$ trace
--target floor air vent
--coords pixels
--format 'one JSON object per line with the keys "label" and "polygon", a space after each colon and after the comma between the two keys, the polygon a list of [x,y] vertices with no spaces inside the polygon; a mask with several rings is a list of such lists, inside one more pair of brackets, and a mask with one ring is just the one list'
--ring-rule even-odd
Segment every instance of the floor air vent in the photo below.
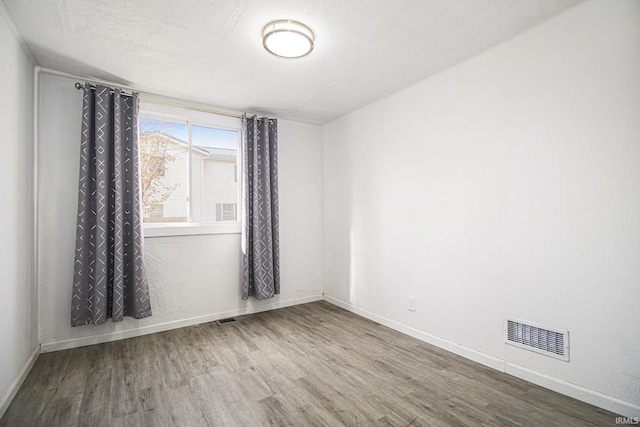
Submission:
{"label": "floor air vent", "polygon": [[231,323],[236,322],[236,319],[234,318],[228,318],[224,319],[221,319],[216,321],[217,324],[219,325],[223,325]]}
{"label": "floor air vent", "polygon": [[538,326],[531,323],[513,319],[505,318],[505,323],[504,330],[506,343],[563,360],[569,361],[569,350],[568,331]]}

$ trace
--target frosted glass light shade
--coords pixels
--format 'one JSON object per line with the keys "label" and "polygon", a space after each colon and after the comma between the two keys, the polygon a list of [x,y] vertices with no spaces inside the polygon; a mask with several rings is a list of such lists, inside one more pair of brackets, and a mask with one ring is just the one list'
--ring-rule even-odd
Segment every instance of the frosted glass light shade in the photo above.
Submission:
{"label": "frosted glass light shade", "polygon": [[263,45],[268,52],[280,58],[299,58],[307,55],[314,49],[314,35],[311,29],[305,25],[299,22],[291,20],[277,20],[266,25],[263,30]]}

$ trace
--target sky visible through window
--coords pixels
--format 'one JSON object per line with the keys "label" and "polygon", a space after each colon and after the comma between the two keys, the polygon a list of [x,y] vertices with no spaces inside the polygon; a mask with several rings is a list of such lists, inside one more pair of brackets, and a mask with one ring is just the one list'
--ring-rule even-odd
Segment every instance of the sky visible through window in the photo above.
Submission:
{"label": "sky visible through window", "polygon": [[[192,125],[192,142],[193,146],[202,146],[219,148],[234,149],[238,148],[237,132],[233,131],[200,126]],[[186,124],[182,123],[173,123],[165,121],[146,118],[140,118],[140,127],[139,131],[142,133],[156,130],[160,130],[168,135],[186,142],[188,141],[188,129]]]}

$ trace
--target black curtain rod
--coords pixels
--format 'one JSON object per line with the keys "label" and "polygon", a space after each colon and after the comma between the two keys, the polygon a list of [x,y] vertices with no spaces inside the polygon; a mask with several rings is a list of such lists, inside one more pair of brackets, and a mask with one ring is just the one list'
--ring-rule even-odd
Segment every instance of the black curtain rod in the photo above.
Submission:
{"label": "black curtain rod", "polygon": [[[89,83],[84,84],[79,82],[76,82],[74,86],[77,90],[81,90],[85,88],[86,85],[88,85],[88,88],[95,91],[96,85]],[[121,89],[121,94],[125,96],[131,96],[134,94],[123,92]],[[110,93],[114,93],[114,89],[111,89]]]}
{"label": "black curtain rod", "polygon": [[[232,113],[215,111],[213,110],[203,109],[187,106],[177,103],[162,101],[150,100],[150,102],[183,108],[214,114],[237,118],[242,118],[242,115]],[[89,85],[89,89],[95,89],[96,85],[89,83],[84,84],[76,81],[75,86],[76,89],[81,90],[86,86],[84,85]],[[270,123],[274,123],[275,119],[264,117],[260,118],[261,119],[267,118]],[[132,96],[132,94],[122,93],[123,95],[128,96]],[[258,117],[256,114],[252,116]],[[113,89],[111,92],[113,93]]]}

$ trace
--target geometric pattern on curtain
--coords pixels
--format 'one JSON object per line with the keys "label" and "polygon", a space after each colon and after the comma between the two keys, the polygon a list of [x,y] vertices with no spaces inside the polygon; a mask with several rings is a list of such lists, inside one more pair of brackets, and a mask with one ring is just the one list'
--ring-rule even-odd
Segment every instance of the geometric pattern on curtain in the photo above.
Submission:
{"label": "geometric pattern on curtain", "polygon": [[80,168],[74,273],[72,293],[71,325],[100,324],[111,318],[114,322],[123,320],[124,315],[142,319],[152,315],[143,259],[143,245],[138,158],[138,94],[126,95],[119,90],[99,85],[94,88],[88,83],[84,85],[83,102]]}
{"label": "geometric pattern on curtain", "polygon": [[242,119],[243,137],[242,151],[243,155],[243,213],[242,260],[242,299],[245,300],[250,296],[260,299],[270,298],[280,293],[279,238],[278,162],[277,119],[249,117],[245,114]]}

